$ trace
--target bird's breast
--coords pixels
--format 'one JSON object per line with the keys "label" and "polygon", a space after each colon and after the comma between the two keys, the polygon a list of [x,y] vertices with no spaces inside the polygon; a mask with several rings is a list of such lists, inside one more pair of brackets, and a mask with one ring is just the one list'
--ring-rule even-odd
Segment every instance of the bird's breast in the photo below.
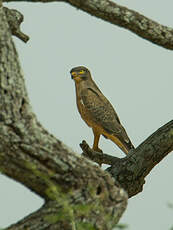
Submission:
{"label": "bird's breast", "polygon": [[92,120],[91,116],[89,112],[86,108],[81,98],[77,98],[77,107],[80,114],[82,118],[90,128],[91,127],[93,126],[92,123],[93,123]]}

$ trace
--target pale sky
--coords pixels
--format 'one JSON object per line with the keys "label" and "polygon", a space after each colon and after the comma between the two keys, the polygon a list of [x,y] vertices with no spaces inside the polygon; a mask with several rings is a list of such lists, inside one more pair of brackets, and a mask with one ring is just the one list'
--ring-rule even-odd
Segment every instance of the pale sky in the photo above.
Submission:
{"label": "pale sky", "polygon": [[[173,74],[172,62],[173,58],[172,52],[151,43],[126,30],[91,16],[64,3],[34,4],[21,2],[5,4],[5,6],[19,10],[24,14],[25,18],[22,28],[24,32],[30,36],[30,41],[26,44],[14,38],[18,50],[22,68],[25,76],[27,88],[33,109],[41,123],[53,134],[75,151],[81,153],[79,144],[84,138],[91,146],[93,141],[92,131],[81,119],[76,107],[74,83],[71,79],[69,72],[74,66],[83,65],[89,68],[95,81],[105,95],[109,99],[116,110],[133,144],[137,146],[158,128],[172,119],[172,96]],[[146,179],[143,192],[130,199],[128,206],[120,222],[129,224],[129,230],[144,230],[148,229],[167,230],[173,225],[173,210],[168,208],[167,203],[173,201],[172,167],[173,159],[171,152],[150,174]],[[36,210],[43,204],[43,200],[22,185],[0,174],[0,227],[4,228],[18,221],[25,216]],[[148,0],[144,1],[134,0],[120,0],[116,2],[139,12],[165,25],[173,27],[172,13],[173,1]],[[100,145],[104,152],[120,157],[125,156],[114,144],[108,140],[101,138]]]}

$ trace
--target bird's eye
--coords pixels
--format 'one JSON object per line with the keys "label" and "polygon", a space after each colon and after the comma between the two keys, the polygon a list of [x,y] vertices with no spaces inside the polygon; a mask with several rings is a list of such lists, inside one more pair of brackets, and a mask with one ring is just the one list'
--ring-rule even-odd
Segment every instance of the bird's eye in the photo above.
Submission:
{"label": "bird's eye", "polygon": [[78,73],[80,74],[84,74],[85,72],[86,71],[82,70]]}

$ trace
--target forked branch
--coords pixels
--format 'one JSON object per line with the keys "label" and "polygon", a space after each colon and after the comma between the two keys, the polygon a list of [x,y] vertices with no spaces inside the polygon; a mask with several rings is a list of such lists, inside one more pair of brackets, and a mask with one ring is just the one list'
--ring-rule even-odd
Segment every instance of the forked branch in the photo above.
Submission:
{"label": "forked branch", "polygon": [[173,150],[173,120],[172,120],[160,128],[150,136],[140,145],[135,149],[131,151],[126,157],[121,159],[105,154],[98,153],[90,149],[88,145],[84,141],[81,145],[83,152],[84,150],[84,155],[91,159],[100,164],[104,163],[112,165],[107,170],[114,178],[128,193],[129,197],[131,197],[142,191],[145,182],[145,178],[156,165]]}
{"label": "forked branch", "polygon": [[27,94],[23,77],[18,58],[17,52],[11,38],[12,30],[5,11],[1,6],[0,11],[0,112],[0,172],[23,184],[37,194],[45,199],[45,204],[41,209],[8,228],[10,230],[31,229],[29,230],[40,229],[98,229],[111,230],[119,220],[127,205],[127,195],[123,188],[128,192],[129,197],[133,196],[142,190],[145,176],[151,171],[153,167],[161,161],[169,152],[173,150],[173,120],[157,131],[126,157],[120,160],[103,154],[104,163],[114,162],[109,169],[105,172],[85,158],[74,153],[70,150],[60,141],[47,132],[41,125],[32,111]]}
{"label": "forked branch", "polygon": [[[94,16],[118,26],[125,28],[143,38],[155,44],[163,47],[167,49],[173,50],[173,29],[169,27],[160,24],[146,17],[135,11],[119,5],[114,2],[107,0],[51,0],[22,0],[28,2],[34,2],[32,3],[39,2],[45,3],[52,2],[65,2]],[[23,2],[20,0],[4,0],[4,2],[12,2],[14,1],[19,2]]]}
{"label": "forked branch", "polygon": [[47,132],[38,121],[31,108],[25,86],[25,84],[20,65],[18,55],[11,37],[12,32],[6,17],[5,11],[1,6],[0,11],[0,109],[0,172],[21,183],[40,196],[45,199],[45,204],[41,209],[8,228],[12,230],[30,229],[28,230],[59,229],[69,230],[80,229],[98,229],[111,230],[119,220],[127,205],[127,194],[123,189],[114,185],[114,182],[109,173],[103,171],[87,159],[76,154],[69,149],[60,141]]}

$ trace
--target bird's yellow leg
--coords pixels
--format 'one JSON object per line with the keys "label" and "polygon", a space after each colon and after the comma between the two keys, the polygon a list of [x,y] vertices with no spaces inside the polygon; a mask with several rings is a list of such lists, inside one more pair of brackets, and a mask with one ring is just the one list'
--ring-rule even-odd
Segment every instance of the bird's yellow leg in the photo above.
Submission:
{"label": "bird's yellow leg", "polygon": [[93,150],[98,152],[102,152],[101,148],[100,150],[98,146],[98,145],[100,137],[100,133],[96,130],[93,129],[94,138],[93,149]]}

